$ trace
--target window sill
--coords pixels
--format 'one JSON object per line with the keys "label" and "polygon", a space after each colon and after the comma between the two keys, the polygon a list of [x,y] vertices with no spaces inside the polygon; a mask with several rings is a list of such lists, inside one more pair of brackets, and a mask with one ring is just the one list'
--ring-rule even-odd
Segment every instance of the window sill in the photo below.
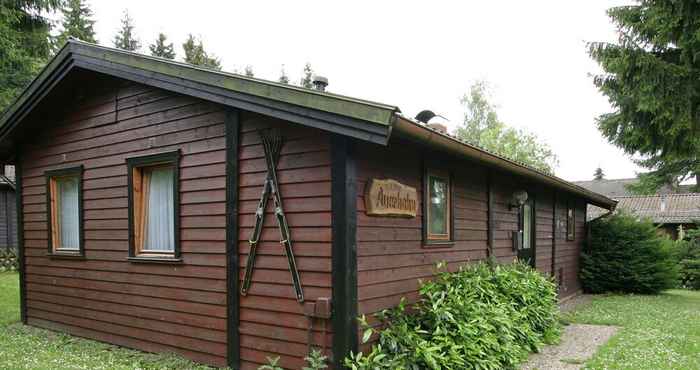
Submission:
{"label": "window sill", "polygon": [[168,257],[141,257],[138,256],[134,257],[129,257],[126,259],[130,262],[141,263],[147,263],[168,264],[182,264],[183,262],[182,258]]}
{"label": "window sill", "polygon": [[51,252],[53,253],[48,253],[45,255],[51,259],[69,259],[84,260],[85,256],[82,254],[78,252]]}
{"label": "window sill", "polygon": [[453,241],[439,241],[435,240],[437,241],[423,241],[423,243],[422,247],[425,248],[449,248],[454,246],[455,242]]}

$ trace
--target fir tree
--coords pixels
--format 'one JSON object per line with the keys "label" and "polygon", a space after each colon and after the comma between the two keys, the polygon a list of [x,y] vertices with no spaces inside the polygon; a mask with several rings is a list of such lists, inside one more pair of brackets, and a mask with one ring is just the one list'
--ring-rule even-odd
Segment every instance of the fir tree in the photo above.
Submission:
{"label": "fir tree", "polygon": [[252,77],[254,77],[254,73],[253,68],[251,65],[246,65],[245,69],[244,67],[244,72],[245,76]]}
{"label": "fir tree", "polygon": [[152,56],[155,56],[170,59],[175,59],[176,55],[174,49],[173,43],[166,43],[167,38],[165,34],[159,33],[158,37],[154,43],[148,46],[150,50]]}
{"label": "fir tree", "polygon": [[93,13],[84,0],[68,0],[62,10],[63,15],[62,26],[63,29],[57,38],[56,46],[59,48],[63,46],[70,36],[86,42],[97,43],[93,28],[95,21],[91,19],[93,15]]}
{"label": "fir tree", "polygon": [[597,180],[603,180],[604,178],[604,173],[601,167],[597,167],[594,173],[594,179]]}
{"label": "fir tree", "polygon": [[197,39],[191,34],[189,34],[187,40],[182,45],[185,55],[185,62],[195,65],[217,70],[221,70],[220,61],[215,57],[207,53],[204,47],[201,39]]}
{"label": "fir tree", "polygon": [[645,193],[652,193],[662,185],[694,177],[697,185],[700,180],[700,2],[693,0],[663,1],[638,0],[634,5],[617,7],[609,10],[608,15],[617,26],[619,36],[616,43],[597,42],[589,44],[589,53],[600,65],[605,73],[594,77],[594,83],[613,105],[613,111],[599,116],[597,122],[598,128],[606,138],[629,154],[641,157],[639,164],[652,171],[639,176],[640,182],[631,189]]}
{"label": "fir tree", "polygon": [[135,36],[133,31],[134,29],[133,20],[130,16],[127,9],[124,12],[124,16],[121,21],[122,27],[115,36],[113,43],[115,47],[121,49],[131,51],[135,51],[140,49],[141,45],[139,40]]}
{"label": "fir tree", "polygon": [[29,83],[43,66],[51,53],[52,46],[50,33],[51,29],[51,21],[42,15],[58,10],[61,4],[60,0],[24,0],[22,1],[0,1],[0,113],[4,110],[14,99],[19,92]]}
{"label": "fir tree", "polygon": [[284,66],[283,64],[282,66],[279,79],[278,78],[278,82],[285,84],[289,84],[289,78],[285,71]]}
{"label": "fir tree", "polygon": [[313,88],[313,70],[310,64],[310,63],[307,62],[304,66],[303,72],[303,76],[300,81],[300,86],[304,87],[305,88]]}

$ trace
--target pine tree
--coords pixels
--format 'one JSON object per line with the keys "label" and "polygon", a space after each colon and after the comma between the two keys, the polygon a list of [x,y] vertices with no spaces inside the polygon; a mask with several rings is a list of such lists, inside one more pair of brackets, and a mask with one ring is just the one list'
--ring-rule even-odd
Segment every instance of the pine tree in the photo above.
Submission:
{"label": "pine tree", "polygon": [[124,10],[124,16],[121,21],[121,28],[115,36],[113,43],[115,47],[121,49],[131,51],[135,51],[141,48],[141,42],[137,39],[133,33],[134,28],[133,21],[128,12],[128,10]]}
{"label": "pine tree", "polygon": [[166,43],[167,38],[165,34],[159,33],[158,37],[154,43],[149,46],[150,51],[152,56],[162,57],[168,59],[175,59],[176,55],[174,49],[173,43]]}
{"label": "pine tree", "polygon": [[245,76],[250,77],[254,77],[254,73],[253,68],[251,65],[246,65],[245,69],[244,67],[244,72]]}
{"label": "pine tree", "polygon": [[651,193],[666,183],[675,183],[694,176],[696,184],[700,183],[700,2],[693,0],[661,1],[639,0],[633,5],[612,8],[607,13],[617,26],[619,37],[616,43],[595,42],[589,45],[589,55],[600,64],[605,73],[594,77],[594,83],[613,105],[613,111],[599,117],[597,123],[599,129],[610,142],[622,148],[625,152],[642,158],[638,163],[652,171],[639,176],[640,182],[632,188],[638,192]]}
{"label": "pine tree", "polygon": [[217,70],[221,70],[220,62],[218,58],[209,55],[205,50],[201,39],[197,39],[191,34],[189,34],[187,40],[182,45],[185,55],[185,62],[195,65]]}
{"label": "pine tree", "polygon": [[289,78],[286,73],[284,67],[284,65],[282,65],[282,66],[279,79],[278,78],[278,82],[285,84],[289,84]]}
{"label": "pine tree", "polygon": [[50,33],[51,29],[51,21],[42,15],[58,10],[61,4],[60,0],[24,0],[22,1],[0,1],[0,113],[4,110],[33,78],[43,66],[51,53],[52,46]]}
{"label": "pine tree", "polygon": [[313,70],[310,64],[310,63],[307,62],[304,66],[303,72],[303,76],[300,81],[300,86],[304,87],[305,88],[313,88]]}
{"label": "pine tree", "polygon": [[604,178],[604,173],[601,167],[597,167],[594,173],[594,179],[597,180],[603,180]]}
{"label": "pine tree", "polygon": [[94,14],[84,0],[68,0],[62,10],[63,15],[62,26],[63,29],[57,38],[56,46],[59,48],[63,46],[70,36],[86,42],[97,43],[93,28],[95,21],[91,19]]}

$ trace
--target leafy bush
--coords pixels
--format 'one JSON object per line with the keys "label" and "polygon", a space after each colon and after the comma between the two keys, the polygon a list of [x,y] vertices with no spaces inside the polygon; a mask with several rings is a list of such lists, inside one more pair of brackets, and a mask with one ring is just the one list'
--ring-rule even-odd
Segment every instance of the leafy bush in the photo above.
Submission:
{"label": "leafy bush", "polygon": [[[438,270],[434,279],[421,284],[419,302],[409,308],[403,299],[399,307],[383,311],[377,315],[385,327],[378,331],[378,341],[367,354],[354,354],[345,359],[345,366],[356,370],[383,369],[512,369],[527,357],[529,351],[537,351],[543,343],[551,343],[558,338],[559,332],[557,298],[555,284],[525,264],[515,264],[490,267],[484,263],[466,266],[454,273]],[[365,343],[375,332],[362,317],[361,322],[367,328],[362,338]]]}
{"label": "leafy bush", "polygon": [[630,215],[622,214],[615,215],[595,220],[591,223],[590,248],[582,254],[580,276],[584,289],[590,293],[619,292],[653,294],[674,287],[678,280],[678,270],[673,255],[673,242],[659,235],[656,228],[650,221],[637,219]]}
{"label": "leafy bush", "polygon": [[687,240],[682,240],[677,242],[676,257],[680,274],[680,286],[691,289],[700,290],[700,230],[689,230]]}

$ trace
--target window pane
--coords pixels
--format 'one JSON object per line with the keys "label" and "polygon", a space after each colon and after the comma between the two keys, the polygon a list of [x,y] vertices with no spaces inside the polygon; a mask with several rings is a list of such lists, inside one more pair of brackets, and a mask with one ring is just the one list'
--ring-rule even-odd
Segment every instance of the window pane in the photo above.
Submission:
{"label": "window pane", "polygon": [[174,251],[174,196],[173,192],[174,178],[174,172],[173,168],[156,168],[149,171],[148,177],[147,190],[148,197],[147,202],[146,230],[144,250],[157,251]]}
{"label": "window pane", "polygon": [[447,204],[448,188],[447,180],[441,178],[430,176],[429,179],[429,195],[430,199],[429,220],[429,233],[436,235],[448,235],[448,206]]}
{"label": "window pane", "polygon": [[523,238],[522,249],[530,249],[531,245],[532,231],[532,210],[530,204],[526,203],[523,207]]}
{"label": "window pane", "polygon": [[79,250],[79,219],[78,210],[79,206],[78,191],[78,177],[64,177],[55,179],[56,187],[57,216],[58,216],[57,222],[59,234],[58,249],[70,249]]}

